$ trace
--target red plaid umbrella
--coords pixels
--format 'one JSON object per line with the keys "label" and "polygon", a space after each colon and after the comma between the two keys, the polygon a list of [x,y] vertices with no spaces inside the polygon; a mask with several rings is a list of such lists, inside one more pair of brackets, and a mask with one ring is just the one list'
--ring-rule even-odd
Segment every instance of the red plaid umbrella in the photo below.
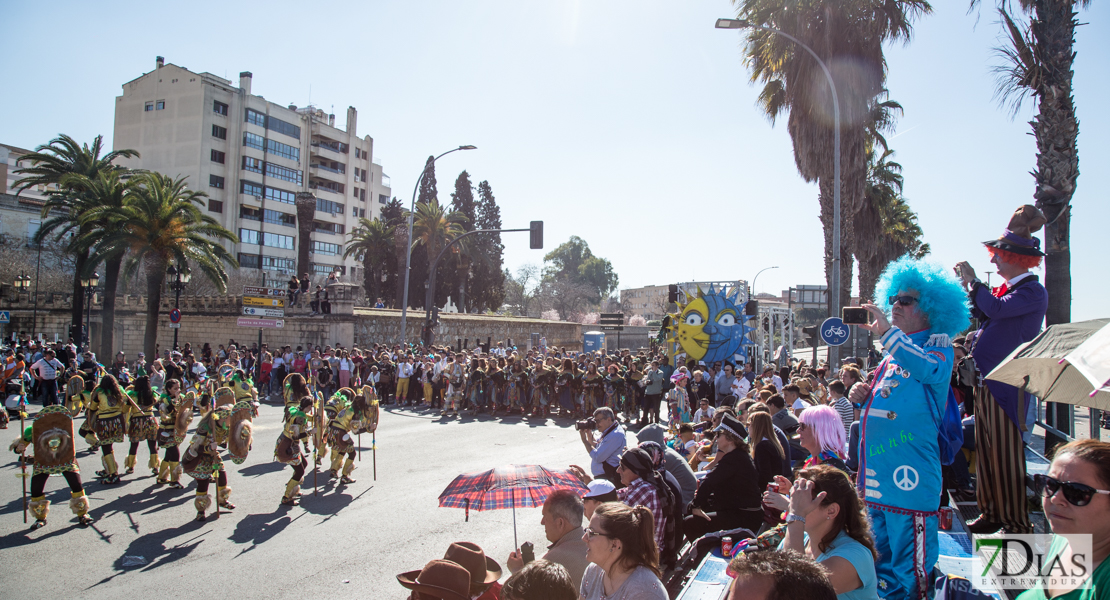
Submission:
{"label": "red plaid umbrella", "polygon": [[467,521],[471,507],[476,511],[514,508],[514,548],[516,539],[515,507],[541,507],[552,492],[561,489],[583,491],[587,489],[578,478],[565,469],[553,470],[538,465],[509,465],[485,471],[458,475],[439,497],[439,507],[465,508]]}

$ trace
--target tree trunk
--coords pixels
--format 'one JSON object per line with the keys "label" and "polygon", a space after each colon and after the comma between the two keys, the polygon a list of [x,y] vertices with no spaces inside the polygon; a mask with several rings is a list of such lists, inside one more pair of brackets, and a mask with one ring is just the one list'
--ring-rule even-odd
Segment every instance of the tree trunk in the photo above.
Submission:
{"label": "tree trunk", "polygon": [[403,225],[398,225],[394,231],[394,247],[396,255],[397,265],[397,276],[395,280],[395,308],[403,308],[404,283],[406,263],[407,241],[407,227]]}
{"label": "tree trunk", "polygon": [[1038,150],[1035,178],[1037,186],[1035,194],[1036,202],[1050,221],[1045,230],[1045,285],[1050,299],[1045,321],[1048,325],[1070,322],[1072,301],[1070,263],[1070,203],[1075,191],[1078,169],[1077,139],[1079,127],[1072,96],[1072,86],[1076,16],[1074,0],[1038,0],[1034,5],[1034,16],[1031,25],[1035,46],[1034,51],[1044,66],[1045,79],[1035,91],[1038,98],[1038,113],[1032,124]]}
{"label": "tree trunk", "polygon": [[104,288],[104,295],[102,313],[102,336],[99,356],[107,358],[114,357],[114,321],[116,306],[116,294],[123,255],[105,261]]}
{"label": "tree trunk", "polygon": [[297,218],[298,242],[298,252],[297,269],[300,274],[308,273],[310,278],[314,275],[310,258],[311,244],[311,234],[314,227],[314,215],[316,207],[316,197],[310,193],[301,192],[295,195],[295,202]]}
{"label": "tree trunk", "polygon": [[146,322],[144,337],[144,353],[152,360],[158,358],[157,349],[158,323],[162,288],[165,271],[167,266],[165,261],[152,259],[145,264],[147,291]]}

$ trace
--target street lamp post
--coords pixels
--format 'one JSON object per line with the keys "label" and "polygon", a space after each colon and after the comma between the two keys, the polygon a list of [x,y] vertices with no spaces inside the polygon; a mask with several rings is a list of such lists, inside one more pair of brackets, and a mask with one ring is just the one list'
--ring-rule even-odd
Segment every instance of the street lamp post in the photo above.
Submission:
{"label": "street lamp post", "polygon": [[[820,66],[829,83],[832,95],[834,118],[834,196],[833,219],[833,247],[832,270],[830,278],[830,316],[838,316],[840,312],[840,277],[841,255],[840,241],[841,233],[841,133],[839,100],[834,80],[828,67],[810,47],[791,35],[777,29],[737,19],[717,19],[715,27],[719,29],[743,29],[747,28],[760,29],[780,35],[794,42],[808,52]],[[828,360],[830,365],[837,365],[839,361],[839,347],[830,346]]]}
{"label": "street lamp post", "polygon": [[[190,272],[183,268],[177,268],[172,264],[167,270],[167,281],[169,285],[175,292],[175,309],[179,309],[179,302],[181,293],[189,282],[191,278]],[[179,327],[174,329],[173,351],[178,349],[178,343]]]}
{"label": "street lamp post", "polygon": [[749,299],[752,299],[756,293],[755,283],[757,280],[759,275],[766,270],[777,269],[780,267],[776,266],[771,266],[763,269],[758,272],[753,279],[750,287],[749,294]]}
{"label": "street lamp post", "polygon": [[407,239],[405,268],[403,282],[402,319],[400,337],[400,343],[405,343],[406,335],[407,312],[411,260],[411,253],[414,219],[414,213],[419,187],[430,165],[434,165],[435,161],[447,154],[461,150],[474,150],[477,146],[469,145],[463,145],[443,153],[435,157],[431,161],[426,163],[416,182],[410,205],[407,227],[408,234]]}
{"label": "street lamp post", "polygon": [[[21,269],[21,274],[15,278],[12,284],[16,291],[16,300],[18,301],[19,294],[24,290],[28,289],[30,283],[30,279]],[[13,326],[9,327],[14,330]]]}
{"label": "street lamp post", "polygon": [[86,310],[86,319],[84,337],[83,335],[84,348],[86,351],[91,350],[91,307],[95,289],[94,289],[99,283],[99,275],[94,272],[87,278],[82,278],[81,283],[85,293],[87,307]]}

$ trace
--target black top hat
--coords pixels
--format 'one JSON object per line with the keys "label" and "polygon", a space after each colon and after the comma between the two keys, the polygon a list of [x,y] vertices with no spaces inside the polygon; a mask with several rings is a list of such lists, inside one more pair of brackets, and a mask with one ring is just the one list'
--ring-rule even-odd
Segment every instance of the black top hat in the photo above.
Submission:
{"label": "black top hat", "polygon": [[1043,227],[1048,220],[1039,209],[1032,205],[1025,205],[1016,210],[1002,235],[998,239],[982,242],[987,246],[1026,256],[1046,256],[1040,249],[1040,240],[1032,235]]}

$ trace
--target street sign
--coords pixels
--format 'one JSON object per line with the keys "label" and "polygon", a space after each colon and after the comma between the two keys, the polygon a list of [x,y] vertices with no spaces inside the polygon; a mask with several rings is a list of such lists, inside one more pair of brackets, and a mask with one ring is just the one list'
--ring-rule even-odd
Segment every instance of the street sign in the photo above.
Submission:
{"label": "street sign", "polygon": [[10,311],[0,311],[0,323],[10,323]]}
{"label": "street sign", "polygon": [[283,289],[251,286],[244,286],[243,291],[243,295],[257,296],[285,297],[287,294],[287,290]]}
{"label": "street sign", "polygon": [[176,329],[180,329],[181,327],[181,323],[179,322],[171,322],[169,325],[170,328]]}
{"label": "street sign", "polygon": [[258,308],[245,306],[241,308],[244,315],[260,317],[285,317],[285,310],[281,309]]}
{"label": "street sign", "polygon": [[601,313],[599,316],[599,325],[618,326],[622,326],[624,323],[624,317],[623,313]]}
{"label": "street sign", "polygon": [[245,306],[270,307],[284,308],[284,298],[244,296],[241,303]]}
{"label": "street sign", "polygon": [[239,317],[236,324],[241,327],[262,328],[284,328],[284,320],[280,319],[267,319],[249,318]]}
{"label": "street sign", "polygon": [[623,331],[624,326],[620,325],[605,325],[600,327],[604,331]]}
{"label": "street sign", "polygon": [[170,311],[169,316],[171,323],[176,324],[180,323],[181,319],[181,313],[179,309],[175,308]]}
{"label": "street sign", "polygon": [[840,317],[830,317],[823,322],[820,329],[821,339],[831,346],[840,346],[847,342],[849,338],[850,327],[844,324]]}

